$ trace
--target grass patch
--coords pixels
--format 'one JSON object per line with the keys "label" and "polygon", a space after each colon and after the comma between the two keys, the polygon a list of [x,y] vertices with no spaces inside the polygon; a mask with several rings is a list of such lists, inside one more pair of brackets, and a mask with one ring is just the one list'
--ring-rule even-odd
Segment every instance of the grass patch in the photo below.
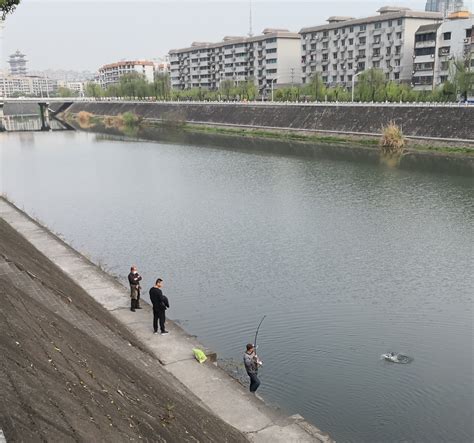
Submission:
{"label": "grass patch", "polygon": [[382,132],[382,137],[380,141],[380,146],[381,154],[385,156],[401,156],[405,150],[406,145],[406,141],[402,131],[400,127],[393,122],[390,122],[387,126],[383,127]]}

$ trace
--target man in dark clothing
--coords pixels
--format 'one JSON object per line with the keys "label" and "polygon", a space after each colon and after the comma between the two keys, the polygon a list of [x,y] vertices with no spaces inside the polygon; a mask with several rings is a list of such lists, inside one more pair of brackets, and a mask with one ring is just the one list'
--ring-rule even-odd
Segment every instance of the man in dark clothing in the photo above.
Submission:
{"label": "man in dark clothing", "polygon": [[160,278],[158,278],[154,286],[149,290],[150,299],[152,303],[153,307],[153,325],[154,333],[157,334],[158,330],[158,319],[160,326],[160,331],[162,335],[169,333],[165,329],[165,322],[166,318],[165,313],[166,309],[169,308],[169,302],[167,297],[163,295],[161,289],[163,280]]}
{"label": "man in dark clothing", "polygon": [[128,276],[128,280],[130,285],[131,307],[131,311],[135,312],[135,309],[141,309],[139,304],[140,296],[140,291],[141,289],[140,282],[143,278],[138,274],[137,267],[133,265],[130,272]]}
{"label": "man in dark clothing", "polygon": [[258,366],[262,364],[262,362],[258,358],[256,354],[255,348],[253,344],[246,344],[246,351],[243,358],[245,367],[248,374],[250,378],[250,392],[255,393],[258,388],[260,384],[260,381],[258,377]]}

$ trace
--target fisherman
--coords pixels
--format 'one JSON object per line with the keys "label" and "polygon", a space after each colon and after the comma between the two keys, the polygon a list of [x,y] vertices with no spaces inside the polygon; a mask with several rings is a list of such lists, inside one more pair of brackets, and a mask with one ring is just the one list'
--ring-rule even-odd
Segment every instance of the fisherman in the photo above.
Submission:
{"label": "fisherman", "polygon": [[250,392],[255,393],[261,383],[258,377],[258,366],[263,363],[258,359],[255,348],[253,344],[246,344],[246,351],[243,357],[245,367],[247,373],[250,378]]}
{"label": "fisherman", "polygon": [[149,290],[150,299],[152,303],[153,307],[153,325],[154,333],[157,334],[158,332],[158,320],[159,320],[161,336],[169,333],[165,328],[165,322],[166,318],[165,313],[166,309],[169,308],[169,302],[167,297],[163,295],[162,290],[161,291],[163,280],[160,278],[158,278],[154,286]]}
{"label": "fisherman", "polygon": [[140,291],[141,289],[140,282],[143,278],[138,273],[136,265],[133,265],[130,270],[128,277],[131,293],[130,291],[131,303],[131,311],[135,312],[136,309],[141,309],[139,304],[140,298]]}

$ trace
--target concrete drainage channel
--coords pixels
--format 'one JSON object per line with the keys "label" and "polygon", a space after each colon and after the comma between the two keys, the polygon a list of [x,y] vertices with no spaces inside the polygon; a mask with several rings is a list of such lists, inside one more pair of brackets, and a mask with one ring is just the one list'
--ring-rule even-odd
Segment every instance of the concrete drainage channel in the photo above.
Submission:
{"label": "concrete drainage channel", "polygon": [[[138,340],[159,360],[166,370],[202,401],[204,405],[218,417],[246,435],[249,440],[255,442],[333,442],[330,436],[307,422],[299,415],[287,416],[267,406],[264,402],[253,396],[239,383],[215,364],[216,355],[173,322],[168,322],[170,334],[163,337],[154,335],[150,327],[152,315],[150,306],[144,304],[144,309],[136,312],[130,312],[128,291],[118,282],[46,229],[4,199],[0,199],[0,217],[64,272],[72,280],[98,302],[133,333]],[[209,357],[210,363],[198,364],[191,351],[196,347],[203,349]],[[0,443],[7,441],[0,429]]]}

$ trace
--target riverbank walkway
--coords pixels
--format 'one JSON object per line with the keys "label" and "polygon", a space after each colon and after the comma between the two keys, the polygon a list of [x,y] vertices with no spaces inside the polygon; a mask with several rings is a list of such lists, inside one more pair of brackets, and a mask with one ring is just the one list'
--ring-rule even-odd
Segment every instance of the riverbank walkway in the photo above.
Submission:
{"label": "riverbank walkway", "polygon": [[[132,313],[129,308],[130,300],[128,290],[117,281],[54,235],[4,199],[0,198],[0,217],[19,233],[41,253],[55,264],[70,279],[113,315],[116,320],[127,328],[139,342],[157,358],[166,371],[181,383],[199,399],[200,403],[221,419],[243,433],[252,442],[319,442],[328,443],[333,441],[329,436],[307,422],[299,415],[287,417],[250,394],[247,389],[221,369],[209,361],[203,364],[197,362],[192,353],[193,347],[205,348],[196,338],[186,333],[172,321],[166,322],[170,333],[166,336],[154,335],[151,326],[152,313],[150,306],[144,303],[142,310]],[[93,325],[87,325],[88,332],[93,337],[95,333]],[[63,306],[57,314],[68,316],[67,310]],[[109,346],[114,348],[114,339],[110,336]]]}

